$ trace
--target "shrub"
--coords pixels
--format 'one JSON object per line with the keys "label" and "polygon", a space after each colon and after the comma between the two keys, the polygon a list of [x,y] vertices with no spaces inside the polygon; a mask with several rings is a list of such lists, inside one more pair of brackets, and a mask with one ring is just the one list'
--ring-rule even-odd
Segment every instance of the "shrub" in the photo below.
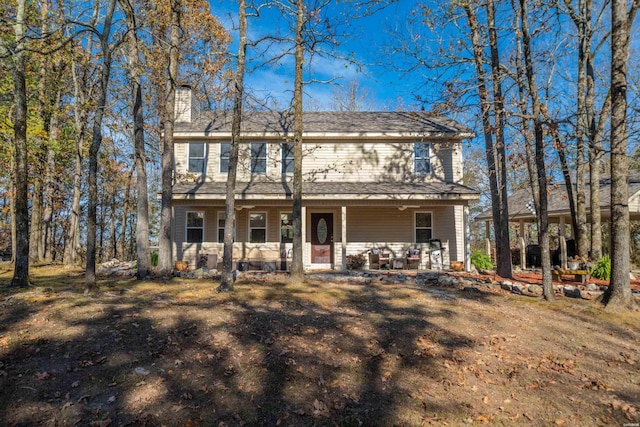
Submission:
{"label": "shrub", "polygon": [[610,280],[611,270],[611,261],[609,255],[605,255],[597,261],[596,261],[590,272],[591,276],[597,279],[606,280]]}
{"label": "shrub", "polygon": [[352,270],[358,270],[362,269],[366,262],[366,258],[362,254],[358,254],[356,255],[347,255],[346,263],[347,265],[347,269]]}
{"label": "shrub", "polygon": [[493,265],[489,256],[484,253],[480,251],[474,251],[471,256],[471,263],[479,270],[489,270],[493,269]]}
{"label": "shrub", "polygon": [[151,255],[151,264],[153,267],[157,267],[158,263],[158,260],[159,256],[158,252],[152,252]]}

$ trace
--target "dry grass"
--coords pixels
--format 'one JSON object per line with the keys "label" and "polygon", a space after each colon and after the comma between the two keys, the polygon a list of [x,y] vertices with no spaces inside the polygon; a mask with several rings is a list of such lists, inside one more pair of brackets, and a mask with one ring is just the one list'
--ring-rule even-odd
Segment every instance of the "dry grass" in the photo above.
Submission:
{"label": "dry grass", "polygon": [[[9,425],[408,425],[618,425],[640,421],[640,313],[613,314],[602,311],[594,302],[561,299],[551,305],[530,297],[513,297],[506,294],[375,281],[368,283],[310,276],[306,283],[291,283],[284,277],[244,277],[230,294],[215,294],[215,282],[175,279],[167,282],[103,279],[99,295],[83,296],[81,272],[46,266],[33,269],[32,280],[40,286],[21,292],[4,292],[0,310],[0,422]],[[0,282],[9,282],[10,270],[0,264]]]}

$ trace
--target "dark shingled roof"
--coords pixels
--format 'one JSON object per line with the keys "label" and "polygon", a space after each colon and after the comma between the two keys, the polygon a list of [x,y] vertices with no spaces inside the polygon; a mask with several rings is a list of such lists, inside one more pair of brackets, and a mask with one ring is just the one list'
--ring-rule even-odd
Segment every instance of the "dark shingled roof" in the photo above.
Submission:
{"label": "dark shingled roof", "polygon": [[[511,220],[521,219],[530,220],[535,218],[525,205],[533,199],[531,188],[523,188],[514,192],[508,199],[509,216]],[[549,185],[548,208],[549,212],[549,216],[568,215],[570,214],[569,200],[564,182]],[[610,179],[607,177],[600,180],[600,205],[602,210],[608,213],[610,210],[610,204],[611,192]],[[640,170],[631,170],[629,173],[629,198],[640,192]],[[483,221],[492,220],[492,214],[491,210],[487,210],[476,217],[476,221]],[[589,185],[588,183],[585,191],[587,211],[589,210],[590,202],[590,196]]]}
{"label": "dark shingled roof", "polygon": [[[306,112],[303,116],[303,128],[305,133],[365,134],[370,133],[404,133],[429,137],[468,138],[474,135],[471,130],[451,119],[436,114],[424,112]],[[288,112],[245,112],[242,123],[242,132],[262,134],[289,135],[293,133],[293,115]],[[194,132],[215,135],[215,133],[231,133],[232,116],[230,112],[220,111],[202,113],[191,122],[175,122],[175,132]]]}
{"label": "dark shingled roof", "polygon": [[[308,182],[303,184],[303,195],[307,198],[332,196],[336,199],[347,199],[353,196],[366,195],[369,200],[382,199],[386,200],[407,195],[414,196],[419,199],[441,198],[440,196],[452,197],[461,196],[468,198],[477,198],[478,194],[476,190],[462,185],[440,181],[434,181],[425,183],[383,182],[370,182],[366,183],[360,182]],[[241,182],[236,184],[236,194],[240,195],[263,196],[268,199],[278,196],[290,196],[292,192],[292,184],[279,182]],[[180,183],[175,185],[173,189],[173,195],[209,195],[213,198],[225,197],[226,191],[226,182],[206,182],[202,183]]]}

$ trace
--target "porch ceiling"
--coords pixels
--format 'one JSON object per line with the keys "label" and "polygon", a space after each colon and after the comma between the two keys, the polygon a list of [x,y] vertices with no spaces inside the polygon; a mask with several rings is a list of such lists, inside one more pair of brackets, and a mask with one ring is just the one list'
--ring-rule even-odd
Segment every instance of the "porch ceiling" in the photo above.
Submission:
{"label": "porch ceiling", "polygon": [[[475,200],[479,198],[478,191],[462,185],[440,181],[432,181],[427,183],[393,182],[304,182],[303,187],[303,197],[308,199],[321,200],[396,200],[400,201],[413,200]],[[237,184],[235,192],[238,200],[288,200],[292,199],[293,185],[289,182],[242,182]],[[173,199],[195,199],[224,200],[226,192],[226,182],[200,182],[198,183],[177,183],[173,189]]]}

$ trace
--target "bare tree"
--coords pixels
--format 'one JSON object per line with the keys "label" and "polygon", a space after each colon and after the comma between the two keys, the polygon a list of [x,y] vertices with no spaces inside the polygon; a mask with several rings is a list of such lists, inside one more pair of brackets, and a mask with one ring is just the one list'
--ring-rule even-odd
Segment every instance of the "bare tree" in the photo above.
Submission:
{"label": "bare tree", "polygon": [[611,152],[611,275],[610,284],[603,296],[603,302],[607,308],[616,309],[631,309],[635,304],[630,287],[630,262],[629,258],[630,240],[630,229],[628,199],[628,174],[629,160],[627,154],[627,65],[629,54],[630,41],[629,37],[632,24],[640,1],[634,0],[629,11],[627,0],[611,0],[611,26],[612,30],[611,47],[611,132],[610,140]]}
{"label": "bare tree", "polygon": [[15,110],[14,125],[14,188],[15,200],[12,220],[15,222],[16,234],[14,260],[14,272],[10,287],[25,287],[29,285],[29,219],[27,179],[28,175],[27,152],[27,116],[28,112],[27,99],[25,50],[26,46],[26,0],[17,0],[15,19],[13,26],[15,40],[12,52],[4,43],[0,43],[0,56],[9,58],[11,62],[10,66],[14,85]]}
{"label": "bare tree", "polygon": [[[168,56],[168,61],[164,92],[160,97],[161,120],[163,132],[162,139],[162,157],[161,161],[162,175],[160,230],[159,237],[159,248],[158,273],[162,275],[170,274],[172,270],[172,259],[171,222],[172,214],[171,210],[173,178],[173,158],[174,154],[173,139],[173,134],[175,119],[175,96],[178,74],[179,50],[182,37],[181,22],[181,0],[170,0],[171,7],[169,27]],[[163,43],[163,39],[158,39],[158,43]]]}
{"label": "bare tree", "polygon": [[107,99],[109,82],[111,73],[111,60],[113,47],[110,45],[111,27],[117,0],[109,0],[105,14],[102,30],[98,32],[100,44],[102,61],[100,65],[100,77],[97,104],[93,123],[92,140],[89,151],[88,190],[87,217],[87,248],[85,278],[85,287],[87,291],[96,290],[96,278],[95,274],[96,262],[96,216],[98,200],[97,178],[98,172],[98,156],[102,140],[102,125]]}
{"label": "bare tree", "polygon": [[[481,105],[484,141],[490,182],[493,220],[496,246],[497,273],[504,277],[512,277],[509,238],[508,210],[506,195],[506,179],[504,145],[504,116],[500,80],[499,62],[497,48],[497,39],[494,33],[491,37],[496,46],[492,46],[492,61],[493,71],[498,74],[494,76],[494,97],[497,103],[493,105],[498,109],[497,116],[498,123],[494,125],[491,121],[491,104],[489,91],[486,82],[487,78],[484,69],[484,54],[481,39],[478,19],[475,5],[468,3],[464,5],[468,20],[476,73],[477,87]],[[499,128],[498,135],[499,142],[494,143],[494,131]],[[490,16],[493,16],[493,4],[487,6],[490,11]]]}
{"label": "bare tree", "polygon": [[302,192],[303,188],[302,175],[302,163],[303,151],[302,146],[303,124],[303,106],[302,102],[303,88],[304,38],[303,32],[306,21],[306,12],[304,0],[296,0],[295,53],[294,95],[293,99],[294,115],[294,147],[293,198],[292,220],[293,230],[293,244],[291,274],[293,280],[300,280],[304,278],[302,226]]}
{"label": "bare tree", "polygon": [[541,253],[543,286],[543,295],[546,300],[552,300],[554,296],[553,292],[551,272],[551,263],[549,249],[549,232],[547,186],[547,178],[544,154],[543,121],[541,105],[535,75],[531,50],[531,39],[528,20],[528,7],[527,0],[520,0],[519,20],[522,37],[525,72],[528,84],[528,89],[531,100],[535,143],[535,158],[539,196],[537,211],[538,217],[538,236]]}
{"label": "bare tree", "polygon": [[233,291],[233,251],[235,216],[235,190],[238,161],[238,148],[240,137],[243,110],[244,94],[244,81],[247,39],[247,13],[245,0],[239,0],[239,42],[237,62],[234,80],[234,94],[232,132],[229,155],[229,163],[226,187],[225,222],[224,233],[223,268],[220,285],[217,291]]}
{"label": "bare tree", "polygon": [[[146,155],[144,131],[143,102],[141,80],[142,71],[139,59],[139,48],[138,29],[134,0],[118,0],[125,14],[128,28],[127,34],[129,67],[129,82],[131,89],[131,98],[133,102],[133,127],[135,154],[136,186],[137,196],[136,221],[136,241],[137,279],[143,279],[149,275],[150,267],[148,200],[146,162]],[[126,215],[123,219],[123,228],[126,228]]]}

